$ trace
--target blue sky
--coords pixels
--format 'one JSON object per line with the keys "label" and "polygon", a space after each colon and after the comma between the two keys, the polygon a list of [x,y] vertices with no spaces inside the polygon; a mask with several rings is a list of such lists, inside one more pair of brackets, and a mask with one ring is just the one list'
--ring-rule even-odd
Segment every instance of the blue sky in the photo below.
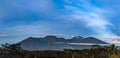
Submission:
{"label": "blue sky", "polygon": [[119,0],[0,0],[0,43],[7,43],[5,42],[11,43],[15,43],[20,41],[30,36],[39,37],[45,34],[62,34],[70,37],[73,36],[78,36],[78,35],[86,37],[87,36],[93,36],[100,39],[101,40],[112,43],[113,42],[111,38],[119,38],[120,34],[120,12],[120,5]]}

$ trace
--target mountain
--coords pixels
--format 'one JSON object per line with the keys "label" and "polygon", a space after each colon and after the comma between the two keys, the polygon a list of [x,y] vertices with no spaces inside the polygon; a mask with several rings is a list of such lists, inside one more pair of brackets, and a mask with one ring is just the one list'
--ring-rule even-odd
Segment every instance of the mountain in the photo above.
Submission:
{"label": "mountain", "polygon": [[[18,43],[21,44],[21,47],[26,50],[56,50],[71,49],[84,49],[89,48],[93,45],[99,44],[97,45],[102,44],[107,44],[107,43],[93,37],[88,37],[86,38],[79,36],[74,37],[70,39],[60,38],[59,38],[55,36],[47,36],[42,38],[40,37],[41,38],[30,37]],[[90,44],[92,45],[87,45]]]}
{"label": "mountain", "polygon": [[88,37],[83,39],[82,38],[81,43],[92,43],[101,44],[105,44],[107,43],[100,40],[93,37]]}
{"label": "mountain", "polygon": [[75,43],[80,43],[82,39],[83,41],[84,38],[80,36],[75,36],[77,37],[74,37],[71,39],[66,40],[70,43],[74,42]]}

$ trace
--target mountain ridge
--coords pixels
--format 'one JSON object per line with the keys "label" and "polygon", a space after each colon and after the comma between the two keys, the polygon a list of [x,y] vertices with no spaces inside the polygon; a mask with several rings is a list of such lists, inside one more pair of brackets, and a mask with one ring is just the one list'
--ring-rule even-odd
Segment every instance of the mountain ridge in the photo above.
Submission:
{"label": "mountain ridge", "polygon": [[93,37],[87,37],[85,38],[81,36],[77,36],[73,37],[70,39],[61,38],[54,36],[46,36],[44,37],[37,38],[35,37],[30,37],[20,42],[18,43],[20,43],[22,48],[26,50],[55,50],[70,49],[82,49],[86,48],[84,49],[91,47],[87,45],[86,46],[80,45],[74,45],[70,43],[79,43],[77,44],[81,43],[85,43],[100,44],[109,44],[105,42]]}

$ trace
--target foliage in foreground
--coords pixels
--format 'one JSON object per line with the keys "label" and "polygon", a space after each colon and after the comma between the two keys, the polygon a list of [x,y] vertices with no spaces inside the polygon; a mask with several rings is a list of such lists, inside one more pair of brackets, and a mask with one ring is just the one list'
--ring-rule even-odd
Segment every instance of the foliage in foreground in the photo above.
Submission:
{"label": "foliage in foreground", "polygon": [[108,47],[101,47],[97,45],[93,45],[91,49],[77,50],[65,49],[62,51],[48,51],[50,50],[46,51],[29,51],[23,50],[20,46],[20,44],[9,44],[8,43],[0,45],[3,47],[0,49],[0,58],[46,58],[44,57],[48,58],[47,57],[51,58],[49,57],[54,58],[120,58],[120,50],[116,49],[114,44],[113,44]]}

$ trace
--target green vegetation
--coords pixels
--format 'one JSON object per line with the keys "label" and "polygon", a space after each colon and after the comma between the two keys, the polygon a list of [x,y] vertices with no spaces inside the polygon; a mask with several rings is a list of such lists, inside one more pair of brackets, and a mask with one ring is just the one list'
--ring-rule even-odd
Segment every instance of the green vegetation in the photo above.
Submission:
{"label": "green vegetation", "polygon": [[101,47],[97,45],[93,45],[91,49],[77,50],[65,49],[62,51],[48,51],[50,50],[46,51],[31,51],[23,50],[20,46],[20,44],[9,44],[8,43],[0,45],[2,46],[0,50],[0,58],[42,58],[46,57],[47,58],[47,57],[56,58],[120,58],[120,50],[116,49],[114,44],[111,45],[107,47]]}

